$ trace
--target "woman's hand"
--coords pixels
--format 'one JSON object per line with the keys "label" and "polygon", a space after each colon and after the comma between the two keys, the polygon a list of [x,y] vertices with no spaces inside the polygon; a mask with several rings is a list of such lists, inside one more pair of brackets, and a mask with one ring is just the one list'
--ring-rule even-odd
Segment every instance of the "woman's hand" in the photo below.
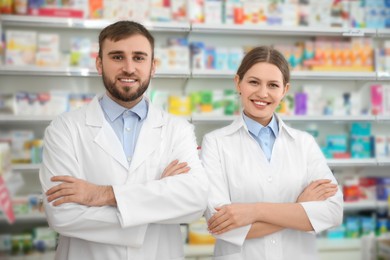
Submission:
{"label": "woman's hand", "polygon": [[162,174],[161,179],[166,177],[173,176],[185,173],[188,173],[190,170],[191,169],[186,162],[179,163],[179,161],[178,160],[174,160],[165,168]]}
{"label": "woman's hand", "polygon": [[210,233],[218,235],[239,227],[245,226],[251,224],[255,222],[254,215],[254,204],[236,203],[238,204],[231,204],[216,208],[217,212],[209,219],[208,224],[208,228]]}
{"label": "woman's hand", "polygon": [[322,201],[336,194],[338,190],[338,186],[335,184],[331,183],[331,180],[325,179],[322,179],[314,181],[313,182],[309,184],[299,196],[297,200],[297,202],[319,201]]}

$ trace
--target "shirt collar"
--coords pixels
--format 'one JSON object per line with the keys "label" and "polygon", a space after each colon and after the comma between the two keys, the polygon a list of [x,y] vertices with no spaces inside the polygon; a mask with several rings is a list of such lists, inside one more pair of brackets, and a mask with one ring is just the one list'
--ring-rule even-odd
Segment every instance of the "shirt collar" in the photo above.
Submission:
{"label": "shirt collar", "polygon": [[102,107],[104,111],[110,120],[113,121],[117,119],[120,116],[127,110],[131,111],[137,115],[141,121],[146,118],[148,109],[147,103],[144,97],[143,97],[141,101],[134,106],[133,108],[129,109],[126,108],[120,105],[107,96],[106,92],[100,101]]}
{"label": "shirt collar", "polygon": [[[259,123],[245,115],[245,113],[242,113],[245,124],[247,125],[248,131],[252,133],[253,135],[258,136],[262,128],[264,128],[264,126],[263,126]],[[278,123],[276,119],[275,115],[273,115],[271,120],[269,124],[265,127],[269,127],[272,131],[275,137],[279,136],[278,135],[279,130]]]}

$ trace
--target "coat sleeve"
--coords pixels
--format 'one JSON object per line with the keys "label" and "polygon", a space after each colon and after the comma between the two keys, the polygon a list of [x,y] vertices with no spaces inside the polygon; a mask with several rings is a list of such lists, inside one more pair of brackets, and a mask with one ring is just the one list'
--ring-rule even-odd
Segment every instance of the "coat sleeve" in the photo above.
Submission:
{"label": "coat sleeve", "polygon": [[[215,137],[212,133],[205,136],[203,140],[201,158],[210,183],[210,189],[207,209],[205,213],[206,219],[209,220],[216,212],[215,208],[224,205],[231,204],[230,196],[227,177],[224,168],[223,163],[225,159],[219,152],[217,141]],[[250,229],[251,225],[248,225],[243,227],[237,228],[219,235],[215,235],[216,238],[233,244],[238,246],[242,246]]]}
{"label": "coat sleeve", "polygon": [[164,140],[172,144],[164,143],[169,147],[173,147],[168,158],[177,159],[181,162],[187,162],[191,168],[188,173],[164,178],[143,183],[139,183],[128,185],[113,185],[113,187],[121,221],[122,227],[129,227],[141,225],[147,223],[173,224],[188,223],[193,222],[202,216],[207,205],[208,186],[208,180],[198,155],[197,146],[194,130],[192,125],[185,121],[176,121],[167,128],[170,141]]}
{"label": "coat sleeve", "polygon": [[[128,228],[122,228],[119,219],[117,215],[118,211],[115,207],[103,206],[105,207],[89,207],[73,203],[69,203],[54,207],[44,198],[44,207],[49,225],[57,232],[62,235],[82,239],[93,242],[125,246],[141,247],[148,225],[141,225]],[[83,178],[81,169],[77,157],[77,152],[72,145],[72,138],[68,126],[61,117],[54,120],[45,132],[44,141],[43,158],[39,174],[41,184],[44,193],[56,184],[51,181],[50,178],[57,175],[69,175],[78,178]]]}
{"label": "coat sleeve", "polygon": [[[323,231],[332,227],[340,225],[343,219],[343,195],[339,186],[339,189],[335,195],[324,201],[313,201],[301,203],[316,233]],[[307,174],[310,182],[320,179],[330,179],[333,183],[337,184],[337,181],[328,166],[325,158],[322,152],[312,136],[308,135],[308,143],[304,146],[307,150],[308,162]]]}

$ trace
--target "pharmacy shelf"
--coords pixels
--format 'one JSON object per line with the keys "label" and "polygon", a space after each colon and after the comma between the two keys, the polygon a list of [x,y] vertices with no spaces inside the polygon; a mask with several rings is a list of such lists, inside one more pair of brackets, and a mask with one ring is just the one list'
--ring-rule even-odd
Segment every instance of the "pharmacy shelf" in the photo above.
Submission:
{"label": "pharmacy shelf", "polygon": [[[318,250],[321,251],[337,251],[356,250],[360,250],[361,244],[361,238],[340,239],[334,240],[321,238],[317,240]],[[186,257],[209,257],[213,255],[214,245],[190,245],[186,244],[184,247],[184,252]]]}
{"label": "pharmacy shelf", "polygon": [[390,38],[390,29],[378,29],[377,31],[377,35],[376,35],[377,37]]}
{"label": "pharmacy shelf", "polygon": [[46,116],[40,115],[42,116],[34,115],[13,115],[1,114],[0,117],[0,124],[16,124],[21,123],[19,124],[33,123],[44,124],[48,124],[53,120],[55,116]]}
{"label": "pharmacy shelf", "polygon": [[[324,72],[318,71],[293,71],[291,74],[291,79],[294,80],[347,80],[364,81],[377,80],[377,72],[348,72],[322,71]],[[205,78],[228,79],[234,79],[235,71],[227,70],[210,70],[194,69],[191,74],[191,78]]]}
{"label": "pharmacy shelf", "polygon": [[[2,65],[0,68],[0,75],[32,76],[48,76],[81,77],[100,77],[96,70],[94,69],[71,67],[47,67],[25,66],[8,66]],[[380,80],[386,80],[390,79],[390,74],[385,72],[381,73],[371,72],[329,72],[307,71],[293,71],[290,77],[294,80],[347,80],[364,81],[377,80],[378,76]],[[225,70],[203,70],[195,69],[191,71],[190,69],[176,70],[171,70],[157,69],[154,78],[201,78],[230,79],[234,80],[235,71]]]}
{"label": "pharmacy shelf", "polygon": [[377,29],[370,29],[352,28],[348,29],[340,28],[336,28],[328,27],[330,28],[312,27],[299,27],[277,26],[246,25],[238,25],[216,24],[191,24],[191,32],[211,34],[231,34],[238,35],[242,34],[247,35],[267,35],[290,36],[344,36],[348,37],[365,36],[377,36]]}
{"label": "pharmacy shelf", "polygon": [[367,115],[354,116],[350,115],[341,116],[331,115],[316,116],[306,115],[292,115],[286,116],[282,115],[281,117],[284,121],[289,122],[329,122],[336,123],[357,122],[372,122],[376,121],[376,117],[375,116]]}
{"label": "pharmacy shelf", "polygon": [[[38,213],[34,214],[18,215],[15,216],[15,223],[19,223],[26,222],[30,223],[31,222],[44,222],[46,221],[46,217],[44,213]],[[0,222],[4,222],[7,221],[5,217],[6,216],[0,215]]]}
{"label": "pharmacy shelf", "polygon": [[40,164],[12,164],[11,168],[13,171],[26,172],[37,172],[40,168]]}
{"label": "pharmacy shelf", "polygon": [[[9,75],[18,76],[51,76],[74,77],[100,77],[100,76],[95,69],[81,68],[73,67],[48,67],[26,66],[4,66],[0,66],[0,75],[4,75],[9,76]],[[189,78],[191,73],[189,69],[177,70],[161,70],[156,71],[154,78]]]}
{"label": "pharmacy shelf", "polygon": [[[385,159],[366,158],[368,159],[327,159],[327,160],[329,167],[335,168],[340,167],[340,168],[353,167],[368,167],[389,166],[390,164],[390,158],[386,159]],[[24,172],[33,172],[38,173],[38,172],[40,168],[40,164],[12,164],[11,168],[13,171]]]}
{"label": "pharmacy shelf", "polygon": [[[143,21],[143,25],[152,32],[191,32],[213,34],[235,34],[258,35],[303,36],[345,36],[349,37],[354,36],[370,36],[389,37],[390,33],[386,30],[354,28],[345,29],[341,28],[301,27],[275,26],[247,25],[207,24],[192,24],[188,22],[161,22]],[[4,25],[10,26],[31,27],[82,29],[101,29],[114,22],[114,20],[65,18],[37,16],[9,15],[1,15],[0,22]]]}
{"label": "pharmacy shelf", "polygon": [[239,116],[219,115],[192,115],[190,119],[191,122],[194,123],[218,123],[227,124],[231,122]]}
{"label": "pharmacy shelf", "polygon": [[376,115],[376,121],[383,123],[389,123],[390,121],[390,115],[386,116],[382,115],[378,115],[377,117]]}
{"label": "pharmacy shelf", "polygon": [[377,74],[377,80],[382,81],[386,81],[390,80],[390,72],[378,71]]}
{"label": "pharmacy shelf", "polygon": [[207,78],[226,79],[234,79],[235,71],[227,70],[221,70],[201,69],[193,69],[191,74],[191,78]]}
{"label": "pharmacy shelf", "polygon": [[390,166],[390,158],[380,158],[382,159],[377,159],[378,166]]}
{"label": "pharmacy shelf", "polygon": [[190,78],[191,74],[191,73],[190,69],[174,70],[166,70],[157,68],[155,73],[154,78],[182,78],[186,79]]}
{"label": "pharmacy shelf", "polygon": [[197,258],[206,257],[213,257],[214,245],[191,245],[185,244],[184,247],[184,253],[186,257],[193,257]]}
{"label": "pharmacy shelf", "polygon": [[3,256],[6,258],[0,258],[0,259],[15,260],[52,260],[56,258],[56,254],[55,251],[45,251],[44,253],[36,252],[30,253],[26,255],[7,255]]}
{"label": "pharmacy shelf", "polygon": [[296,80],[345,80],[352,81],[350,80],[359,81],[363,81],[376,80],[377,78],[377,73],[375,72],[347,72],[327,71],[292,71],[291,75],[291,79]]}
{"label": "pharmacy shelf", "polygon": [[360,159],[356,159],[352,158],[350,159],[327,159],[327,160],[329,167],[335,167],[333,168],[339,167],[343,168],[348,167],[367,167],[374,166],[374,167],[378,166],[378,162],[377,159],[373,158],[369,158],[365,159],[366,158]]}
{"label": "pharmacy shelf", "polygon": [[388,203],[385,201],[357,201],[355,202],[344,202],[344,211],[350,211],[369,210],[374,210],[382,208],[386,208],[388,207]]}
{"label": "pharmacy shelf", "polygon": [[336,239],[332,240],[333,239],[320,238],[317,240],[318,250],[321,251],[337,251],[356,250],[360,250],[361,246],[361,239],[359,238]]}
{"label": "pharmacy shelf", "polygon": [[86,77],[98,77],[99,75],[96,70],[96,69],[64,67],[48,67],[26,66],[8,66],[4,65],[0,67],[0,75],[4,75],[9,76],[7,75],[22,76],[53,76]]}
{"label": "pharmacy shelf", "polygon": [[[297,115],[280,115],[283,121],[288,122],[327,122],[337,123],[360,122],[373,122],[377,121],[390,122],[390,117],[380,117],[368,115],[356,116],[332,116],[334,115],[326,116],[319,116]],[[226,116],[220,115],[222,116],[208,115],[195,115],[190,118],[193,123],[228,123],[234,120],[238,116]]]}
{"label": "pharmacy shelf", "polygon": [[[371,122],[390,123],[390,116],[371,116],[367,115],[357,116],[311,116],[303,115],[293,116],[279,115],[286,122],[292,122],[309,123],[313,122],[322,123],[320,122],[329,123],[337,123],[360,122]],[[0,124],[12,124],[23,123],[21,124],[30,123],[49,124],[56,116],[22,115],[12,115],[4,114],[0,116]],[[238,117],[236,115],[232,116],[224,115],[195,115],[188,117],[184,117],[193,123],[200,124],[204,123],[223,124],[227,124],[231,122]]]}
{"label": "pharmacy shelf", "polygon": [[[94,19],[61,18],[55,17],[33,16],[12,15],[2,15],[0,18],[0,22],[4,25],[9,26],[43,28],[58,28],[65,29],[63,28],[76,29],[94,29],[98,30],[102,29],[110,24],[115,20]],[[189,22],[156,22],[144,21],[143,24],[147,29],[153,32],[189,32],[191,27]]]}

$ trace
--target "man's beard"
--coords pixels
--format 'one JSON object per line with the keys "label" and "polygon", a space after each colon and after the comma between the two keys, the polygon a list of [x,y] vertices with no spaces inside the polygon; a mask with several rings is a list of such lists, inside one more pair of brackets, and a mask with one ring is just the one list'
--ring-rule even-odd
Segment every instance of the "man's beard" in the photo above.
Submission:
{"label": "man's beard", "polygon": [[[136,100],[144,94],[148,87],[151,79],[151,75],[144,81],[143,82],[139,81],[140,85],[134,93],[131,93],[131,87],[124,87],[123,89],[125,93],[120,92],[118,88],[115,86],[115,82],[112,81],[105,75],[104,70],[102,74],[103,83],[106,89],[111,95],[113,97],[121,101],[126,102],[130,102]],[[132,77],[135,75],[131,74],[124,73],[123,76],[126,77]]]}

